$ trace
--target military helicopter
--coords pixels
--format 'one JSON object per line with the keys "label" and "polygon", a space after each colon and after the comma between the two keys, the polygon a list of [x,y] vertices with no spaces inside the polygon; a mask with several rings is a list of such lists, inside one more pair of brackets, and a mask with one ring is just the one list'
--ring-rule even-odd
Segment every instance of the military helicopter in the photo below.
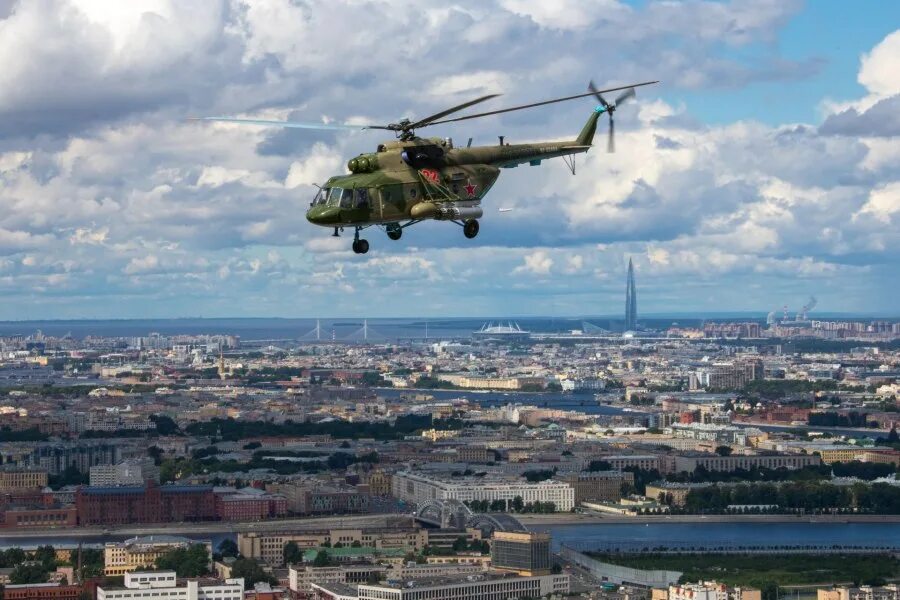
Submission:
{"label": "military helicopter", "polygon": [[[493,94],[483,96],[415,121],[407,119],[385,125],[328,124],[202,116],[199,120],[304,129],[345,130],[385,130],[394,132],[397,139],[379,144],[375,153],[363,153],[348,161],[349,175],[335,175],[321,185],[306,214],[308,222],[333,229],[335,237],[347,227],[354,230],[352,250],[363,255],[369,251],[369,241],[360,238],[360,231],[373,226],[383,227],[390,240],[400,240],[404,229],[427,220],[447,221],[460,225],[466,238],[476,238],[480,228],[478,219],[483,216],[481,202],[498,178],[501,168],[512,168],[525,163],[535,167],[546,159],[558,157],[574,160],[574,155],[588,151],[592,145],[598,119],[605,113],[609,120],[608,151],[614,152],[614,113],[620,105],[635,96],[635,88],[658,83],[651,81],[599,90],[591,81],[588,92],[534,103],[452,118],[445,118],[454,113],[498,96]],[[419,138],[415,132],[424,127],[486,117],[591,96],[599,101],[576,139],[567,141],[514,144],[505,143],[502,135],[496,145],[473,147],[471,137],[465,147],[457,148],[449,138]],[[622,91],[612,103],[601,94]],[[574,172],[574,161],[569,168]]]}

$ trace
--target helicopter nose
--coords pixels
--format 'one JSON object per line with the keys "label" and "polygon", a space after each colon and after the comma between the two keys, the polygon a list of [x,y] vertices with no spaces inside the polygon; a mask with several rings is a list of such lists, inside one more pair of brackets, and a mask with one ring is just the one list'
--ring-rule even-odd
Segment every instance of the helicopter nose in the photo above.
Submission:
{"label": "helicopter nose", "polygon": [[337,207],[323,207],[314,207],[307,211],[306,217],[309,222],[319,225],[330,225],[340,223],[340,209]]}

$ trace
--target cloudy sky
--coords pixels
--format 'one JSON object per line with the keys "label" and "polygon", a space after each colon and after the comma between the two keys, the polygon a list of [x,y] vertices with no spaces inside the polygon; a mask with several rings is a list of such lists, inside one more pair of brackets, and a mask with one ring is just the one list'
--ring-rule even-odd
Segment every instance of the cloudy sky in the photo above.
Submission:
{"label": "cloudy sky", "polygon": [[[882,1],[782,0],[553,0],[0,0],[0,319],[213,316],[486,316],[611,314],[623,311],[625,267],[629,256],[636,262],[640,312],[767,311],[784,304],[796,308],[814,293],[823,312],[900,313],[900,3]],[[452,223],[424,223],[393,243],[380,231],[366,232],[373,249],[365,257],[352,254],[348,236],[336,239],[303,218],[317,182],[344,171],[347,157],[374,149],[384,132],[313,132],[191,122],[185,117],[222,114],[318,121],[386,121],[425,115],[485,93],[503,93],[485,109],[581,92],[590,78],[606,85],[660,78],[661,85],[639,91],[638,101],[618,113],[618,153],[599,148],[579,158],[575,177],[557,160],[504,172],[488,197],[479,238],[467,241]],[[448,127],[428,133],[492,144],[500,133],[513,142],[574,138],[593,107],[587,99]]]}

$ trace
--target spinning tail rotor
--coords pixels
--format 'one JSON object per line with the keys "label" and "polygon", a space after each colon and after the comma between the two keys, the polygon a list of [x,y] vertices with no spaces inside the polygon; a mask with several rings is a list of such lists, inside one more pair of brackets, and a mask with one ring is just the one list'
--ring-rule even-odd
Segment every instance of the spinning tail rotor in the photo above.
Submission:
{"label": "spinning tail rotor", "polygon": [[593,82],[592,80],[589,84],[589,91],[596,97],[600,104],[597,109],[597,112],[604,112],[608,115],[609,127],[607,145],[607,151],[611,153],[615,152],[615,136],[614,113],[620,105],[636,96],[635,87],[629,87],[617,97],[613,103],[609,103],[602,95]]}

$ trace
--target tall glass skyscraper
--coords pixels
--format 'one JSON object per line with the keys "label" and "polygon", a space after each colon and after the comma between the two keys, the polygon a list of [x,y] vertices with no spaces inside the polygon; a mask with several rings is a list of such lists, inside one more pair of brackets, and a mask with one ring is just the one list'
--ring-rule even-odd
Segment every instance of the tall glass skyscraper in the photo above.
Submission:
{"label": "tall glass skyscraper", "polygon": [[625,326],[625,331],[632,331],[636,329],[637,316],[636,293],[633,262],[629,257],[626,288]]}

